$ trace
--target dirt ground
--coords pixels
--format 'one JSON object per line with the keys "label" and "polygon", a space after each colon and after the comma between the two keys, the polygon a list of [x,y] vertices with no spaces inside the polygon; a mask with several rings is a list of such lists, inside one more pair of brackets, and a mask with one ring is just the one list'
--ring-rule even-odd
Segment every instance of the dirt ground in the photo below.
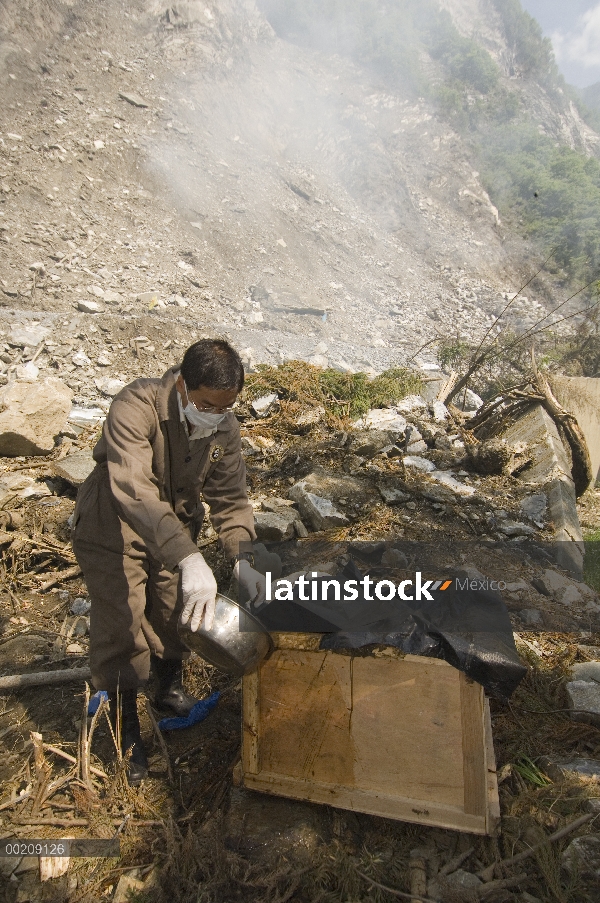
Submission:
{"label": "dirt ground", "polygon": [[[547,778],[539,757],[600,758],[600,729],[570,720],[564,686],[570,664],[591,659],[600,641],[598,615],[565,606],[538,591],[532,583],[545,564],[499,542],[473,549],[472,542],[491,530],[489,517],[500,510],[518,517],[519,482],[503,476],[477,477],[477,502],[442,504],[423,495],[432,489],[425,475],[403,472],[413,500],[410,507],[372,503],[346,528],[317,536],[328,555],[338,542],[387,539],[435,543],[443,561],[456,563],[457,549],[464,548],[462,564],[510,584],[504,597],[512,619],[519,653],[529,672],[508,704],[492,699],[492,720],[500,786],[501,832],[494,838],[481,838],[266,796],[232,786],[232,772],[240,756],[241,684],[193,657],[185,668],[188,689],[203,698],[218,688],[223,693],[215,710],[196,727],[164,734],[168,763],[146,710],[146,698],[152,704],[152,686],[140,700],[140,718],[150,753],[150,775],[140,790],[127,788],[115,762],[113,742],[103,716],[94,731],[91,762],[107,776],[82,777],[81,734],[85,695],[82,682],[3,694],[0,704],[0,779],[5,790],[0,804],[1,834],[20,838],[78,836],[107,838],[120,829],[122,855],[119,860],[74,860],[65,876],[40,885],[35,868],[4,882],[8,901],[90,901],[111,898],[121,878],[148,901],[306,901],[389,900],[394,891],[410,892],[410,851],[424,848],[430,879],[458,854],[468,853],[461,867],[473,872],[529,846],[585,814],[588,798],[598,796],[597,783],[576,776]],[[6,532],[12,544],[3,546],[4,592],[0,597],[3,634],[0,646],[0,669],[21,673],[81,666],[87,659],[87,636],[69,610],[75,599],[86,597],[85,583],[77,576],[40,592],[41,580],[72,565],[68,524],[76,490],[53,477],[48,459],[28,459],[4,469],[51,480],[54,494],[40,499],[11,501],[4,510],[22,516],[18,530]],[[345,454],[339,431],[319,425],[299,442],[292,437],[247,459],[249,485],[255,509],[271,497],[285,496],[290,484],[318,466],[339,469]],[[545,903],[593,903],[595,880],[560,873],[560,854],[572,838],[566,837],[502,876],[523,875],[517,887],[499,888],[495,900],[530,900],[515,894],[526,891]],[[226,592],[230,576],[208,525],[199,544]],[[49,772],[41,778],[35,767],[31,732],[42,734],[43,742],[74,756],[74,767],[46,748]],[[600,491],[591,489],[581,501],[582,519],[588,530],[599,524]],[[523,611],[535,608],[542,617],[535,629],[525,623]],[[294,569],[289,543],[282,546],[285,574]],[[399,464],[377,458],[379,469],[398,475]],[[268,437],[268,425],[254,430]],[[594,831],[589,821],[579,831]],[[48,783],[65,778],[61,787]]]}

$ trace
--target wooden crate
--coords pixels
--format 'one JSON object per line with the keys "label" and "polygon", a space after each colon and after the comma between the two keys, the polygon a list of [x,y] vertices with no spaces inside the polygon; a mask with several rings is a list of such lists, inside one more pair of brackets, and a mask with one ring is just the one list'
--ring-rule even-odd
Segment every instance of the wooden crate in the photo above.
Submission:
{"label": "wooden crate", "polygon": [[[376,657],[355,657],[304,648],[286,648],[280,637],[279,648],[253,673],[243,678],[243,732],[242,759],[236,779],[247,788],[395,819],[483,834],[492,833],[500,816],[489,710],[482,687],[443,661],[415,656],[400,657],[395,651]],[[299,644],[289,635],[290,645]]]}

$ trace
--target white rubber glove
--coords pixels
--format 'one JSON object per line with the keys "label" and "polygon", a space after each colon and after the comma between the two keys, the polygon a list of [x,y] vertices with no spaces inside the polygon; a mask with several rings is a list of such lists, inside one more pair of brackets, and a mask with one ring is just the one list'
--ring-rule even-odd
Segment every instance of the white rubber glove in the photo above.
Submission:
{"label": "white rubber glove", "polygon": [[266,601],[266,579],[264,575],[252,568],[249,561],[242,559],[236,562],[233,571],[233,576],[237,581],[240,588],[244,590],[244,594],[252,604],[254,608],[260,608]]}
{"label": "white rubber glove", "polygon": [[216,601],[217,584],[213,574],[200,552],[192,554],[179,562],[183,599],[183,609],[180,622],[185,625],[191,617],[190,630],[197,631],[204,615],[204,628],[210,630],[213,625]]}

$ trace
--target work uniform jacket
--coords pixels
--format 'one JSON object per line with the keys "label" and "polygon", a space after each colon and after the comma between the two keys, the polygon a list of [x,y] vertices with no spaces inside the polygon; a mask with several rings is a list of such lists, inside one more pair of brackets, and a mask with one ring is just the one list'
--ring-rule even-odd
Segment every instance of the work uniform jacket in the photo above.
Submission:
{"label": "work uniform jacket", "polygon": [[73,548],[84,575],[91,602],[90,625],[90,665],[94,686],[99,690],[133,689],[148,680],[151,654],[168,659],[183,659],[189,654],[176,631],[182,600],[177,563],[198,550],[196,540],[205,514],[201,496],[210,507],[210,518],[225,554],[232,558],[239,550],[239,543],[255,540],[253,513],[247,497],[239,425],[233,413],[226,414],[213,435],[197,439],[190,438],[181,417],[175,384],[176,371],[170,370],[160,379],[137,379],[113,399],[100,439],[92,452],[97,465],[79,490],[73,521]]}
{"label": "work uniform jacket", "polygon": [[[177,370],[171,369],[160,379],[140,378],[125,388],[113,399],[100,439],[92,452],[101,474],[95,479],[107,480],[115,507],[122,523],[123,550],[126,555],[131,543],[141,539],[151,556],[172,571],[182,559],[197,551],[196,540],[205,512],[200,495],[210,507],[210,520],[219,538],[219,544],[229,558],[237,554],[239,543],[255,540],[253,511],[247,497],[245,464],[242,456],[239,425],[234,413],[228,413],[218,425],[216,433],[203,439],[189,440],[185,424],[181,420],[175,384]],[[86,505],[86,484],[80,490],[74,522]],[[98,540],[102,539],[103,524],[98,522]],[[85,540],[90,541],[89,528]]]}

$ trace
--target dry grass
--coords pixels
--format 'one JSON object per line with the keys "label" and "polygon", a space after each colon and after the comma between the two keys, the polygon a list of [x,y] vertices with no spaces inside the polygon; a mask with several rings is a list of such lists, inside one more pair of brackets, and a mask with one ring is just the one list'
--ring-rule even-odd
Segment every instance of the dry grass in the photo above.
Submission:
{"label": "dry grass", "polygon": [[383,407],[397,402],[409,394],[421,392],[422,382],[416,373],[404,368],[393,368],[372,379],[363,373],[345,374],[332,369],[321,369],[300,361],[292,361],[277,367],[259,365],[258,372],[247,377],[244,397],[251,400],[273,392],[277,393],[282,404],[282,413],[292,418],[302,412],[320,406],[325,409],[326,418],[331,425],[338,425],[345,419],[362,415],[371,408]]}

